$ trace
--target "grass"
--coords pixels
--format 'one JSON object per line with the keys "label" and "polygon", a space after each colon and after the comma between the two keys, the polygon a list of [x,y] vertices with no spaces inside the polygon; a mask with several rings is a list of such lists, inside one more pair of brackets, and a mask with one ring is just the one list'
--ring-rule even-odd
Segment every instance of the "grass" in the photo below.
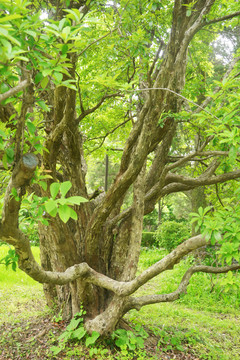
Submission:
{"label": "grass", "polygon": [[[30,317],[39,315],[43,310],[39,307],[40,303],[45,304],[42,285],[32,279],[19,269],[15,272],[11,270],[10,266],[7,270],[4,265],[0,265],[0,324],[4,322],[13,322],[17,320],[19,321]],[[8,248],[7,246],[0,246],[0,260],[7,254]],[[33,252],[37,261],[40,262],[39,252],[39,248],[33,247]]]}
{"label": "grass", "polygon": [[[138,312],[134,310],[125,317],[137,326],[141,325],[157,337],[159,344],[158,349],[154,356],[145,356],[143,351],[134,357],[140,359],[167,359],[161,350],[165,349],[175,359],[186,359],[180,354],[189,353],[189,359],[224,360],[240,360],[240,354],[240,289],[240,273],[233,276],[235,287],[230,288],[228,292],[224,292],[223,281],[227,282],[227,275],[215,276],[200,273],[194,275],[190,282],[187,293],[174,303],[165,303],[148,306],[143,308]],[[44,326],[44,318],[49,312],[45,304],[42,286],[19,270],[15,272],[0,265],[0,330],[7,325],[11,327],[4,333],[5,339],[0,340],[0,344],[10,344],[9,334],[14,338],[14,332],[27,331],[27,327],[36,322],[35,329]],[[138,291],[137,295],[156,293],[168,293],[174,291],[178,285],[184,273],[194,260],[190,257],[175,266],[173,270],[169,270],[155,278]],[[143,250],[140,258],[139,271],[141,271],[162,258],[166,253],[162,250]],[[60,324],[57,329],[52,327],[48,322],[49,330],[46,342],[38,344],[39,360],[41,356],[41,351],[45,347],[45,354],[49,354],[49,350],[60,330]],[[75,359],[80,358],[87,352],[80,347],[70,346],[62,359]],[[113,358],[125,359],[133,359],[134,355],[120,353]],[[7,246],[1,246],[0,251],[0,259],[7,253]],[[39,262],[39,248],[33,248],[34,256]],[[24,347],[23,356],[18,358],[29,358]],[[12,340],[16,347],[20,340]],[[101,359],[101,350],[99,350],[98,359]],[[37,337],[32,330],[32,338]],[[33,359],[38,359],[36,351]],[[110,355],[104,359],[113,359]],[[92,358],[84,355],[84,359]],[[45,357],[51,358],[50,354]]]}

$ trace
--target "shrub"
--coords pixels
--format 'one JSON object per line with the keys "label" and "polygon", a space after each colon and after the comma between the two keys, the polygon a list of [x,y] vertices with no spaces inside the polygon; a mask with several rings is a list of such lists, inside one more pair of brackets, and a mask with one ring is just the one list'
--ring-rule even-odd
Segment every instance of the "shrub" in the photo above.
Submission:
{"label": "shrub", "polygon": [[144,247],[146,247],[150,248],[154,246],[158,246],[158,243],[155,236],[155,232],[143,232],[142,235],[142,241],[141,245]]}
{"label": "shrub", "polygon": [[155,233],[155,240],[159,247],[162,247],[169,251],[169,252],[185,240],[190,237],[190,229],[189,225],[184,222],[178,222],[173,220],[171,221],[169,220],[160,225]]}

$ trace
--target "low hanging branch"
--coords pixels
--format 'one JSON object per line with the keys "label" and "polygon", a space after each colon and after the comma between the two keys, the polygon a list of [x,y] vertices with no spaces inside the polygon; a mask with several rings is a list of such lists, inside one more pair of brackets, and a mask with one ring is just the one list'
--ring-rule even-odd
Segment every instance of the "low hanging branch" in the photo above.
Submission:
{"label": "low hanging branch", "polygon": [[230,271],[235,271],[240,269],[240,264],[236,264],[231,266],[219,267],[204,266],[198,265],[200,266],[194,266],[188,269],[184,275],[178,288],[173,292],[168,294],[150,295],[134,298],[130,298],[128,305],[130,310],[134,308],[140,310],[142,306],[158,303],[165,302],[170,302],[174,301],[178,299],[182,293],[185,293],[189,284],[190,278],[197,272],[201,272],[215,274],[226,273]]}

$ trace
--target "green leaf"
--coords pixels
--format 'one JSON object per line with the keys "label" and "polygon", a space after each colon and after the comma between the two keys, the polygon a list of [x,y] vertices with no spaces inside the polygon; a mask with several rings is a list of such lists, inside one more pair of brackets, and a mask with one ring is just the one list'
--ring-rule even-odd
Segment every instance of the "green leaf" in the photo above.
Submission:
{"label": "green leaf", "polygon": [[119,348],[120,348],[125,345],[126,345],[128,339],[126,338],[120,338],[116,340],[115,343]]}
{"label": "green leaf", "polygon": [[67,18],[64,18],[60,20],[58,27],[59,30],[61,31],[65,23],[66,19]]}
{"label": "green leaf", "polygon": [[66,328],[66,330],[71,331],[77,328],[77,327],[80,323],[82,320],[82,318],[78,318],[78,319],[73,318],[70,323]]}
{"label": "green leaf", "polygon": [[38,72],[35,77],[34,82],[35,80],[35,84],[38,84],[43,78],[43,74],[40,72]]}
{"label": "green leaf", "polygon": [[80,205],[80,203],[87,202],[88,202],[88,200],[80,196],[71,196],[73,197],[68,197],[67,200],[69,204],[75,204]]}
{"label": "green leaf", "polygon": [[7,155],[8,154],[4,153],[2,160],[4,168],[7,170],[8,168],[7,159]]}
{"label": "green leaf", "polygon": [[215,230],[213,233],[214,237],[216,241],[221,241],[222,238],[221,233]]}
{"label": "green leaf", "polygon": [[55,199],[59,191],[60,187],[60,183],[57,183],[55,182],[51,184],[50,187],[50,191],[52,199]]}
{"label": "green leaf", "polygon": [[[68,13],[73,15],[71,18],[77,21],[78,23],[80,20],[81,16],[82,16],[80,11],[77,9],[64,9],[65,12],[69,12]],[[67,16],[69,17],[71,16]]]}
{"label": "green leaf", "polygon": [[51,199],[50,199],[44,204],[45,206],[45,208],[48,213],[52,216],[56,216],[57,210],[57,205],[56,201],[55,201]]}
{"label": "green leaf", "polygon": [[23,17],[22,16],[18,14],[15,14],[6,16],[0,18],[0,23],[9,22],[7,21],[13,20],[19,18]]}
{"label": "green leaf", "polygon": [[34,31],[30,30],[25,30],[25,33],[31,36],[35,39],[36,39],[37,35],[38,34]]}
{"label": "green leaf", "polygon": [[87,331],[83,328],[85,327],[81,327],[77,329],[72,332],[72,338],[76,338],[76,339],[80,340],[85,336],[86,332]]}
{"label": "green leaf", "polygon": [[65,197],[65,196],[72,186],[72,185],[70,181],[66,181],[66,182],[61,183],[60,187],[60,191],[63,197]]}
{"label": "green leaf", "polygon": [[34,135],[36,130],[36,127],[29,119],[26,123],[26,125],[30,134],[33,135]]}
{"label": "green leaf", "polygon": [[7,136],[6,133],[2,130],[0,128],[0,136],[4,138],[8,137]]}
{"label": "green leaf", "polygon": [[59,200],[58,198],[58,203],[61,205],[66,205],[64,204],[68,205],[68,202],[66,198],[60,198]]}
{"label": "green leaf", "polygon": [[47,189],[47,183],[42,181],[40,181],[39,184],[43,189],[44,190],[46,191]]}
{"label": "green leaf", "polygon": [[236,147],[232,145],[230,148],[229,153],[229,158],[232,163],[236,160],[237,155],[237,151],[238,151],[237,147]]}
{"label": "green leaf", "polygon": [[59,72],[55,72],[54,71],[53,76],[58,82],[61,82],[63,78],[63,74]]}
{"label": "green leaf", "polygon": [[34,147],[39,154],[43,148],[43,145],[41,144],[35,144]]}
{"label": "green leaf", "polygon": [[8,31],[5,26],[7,25],[3,25],[3,27],[0,27],[0,34],[5,37],[13,43],[20,47],[21,47],[21,43],[16,39],[10,35]]}
{"label": "green leaf", "polygon": [[16,272],[17,265],[16,262],[13,262],[12,265],[12,270]]}
{"label": "green leaf", "polygon": [[68,45],[67,44],[63,44],[62,49],[61,48],[62,55],[65,55],[67,53],[68,49]]}
{"label": "green leaf", "polygon": [[50,349],[50,350],[53,354],[54,355],[58,355],[63,349],[60,347],[56,346],[52,346]]}
{"label": "green leaf", "polygon": [[47,85],[49,80],[48,79],[47,75],[46,77],[44,77],[41,81],[41,86],[43,89],[46,88]]}
{"label": "green leaf", "polygon": [[77,220],[78,217],[76,212],[71,208],[69,208],[70,210],[70,216],[73,220]]}
{"label": "green leaf", "polygon": [[61,86],[65,86],[76,91],[77,91],[76,85],[72,83],[76,81],[70,80],[66,80],[62,82],[61,85]]}
{"label": "green leaf", "polygon": [[90,345],[94,344],[99,337],[100,335],[98,332],[94,331],[93,331],[90,337],[87,337],[86,342],[86,346],[88,347]]}
{"label": "green leaf", "polygon": [[68,221],[71,215],[71,213],[70,208],[66,205],[60,205],[58,211],[60,219],[65,223]]}
{"label": "green leaf", "polygon": [[38,100],[37,103],[44,111],[49,111],[49,108],[43,100]]}
{"label": "green leaf", "polygon": [[11,148],[7,148],[6,150],[7,162],[11,164],[13,162],[14,158],[14,150]]}

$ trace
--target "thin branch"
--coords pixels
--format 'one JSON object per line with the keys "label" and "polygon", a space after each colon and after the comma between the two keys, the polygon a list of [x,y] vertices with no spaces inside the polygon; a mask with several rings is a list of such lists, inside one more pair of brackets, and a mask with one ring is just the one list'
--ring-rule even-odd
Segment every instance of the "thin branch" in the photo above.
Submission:
{"label": "thin branch", "polygon": [[80,56],[86,51],[93,45],[98,42],[110,35],[115,31],[118,29],[116,28],[114,29],[108,33],[101,37],[97,39],[83,49],[78,55],[79,56]]}
{"label": "thin branch", "polygon": [[93,107],[86,110],[82,113],[79,116],[76,120],[78,122],[80,122],[83,118],[97,110],[103,103],[105,100],[110,98],[117,97],[124,97],[124,95],[123,95],[118,92],[118,93],[111,94],[107,94],[103,96],[99,102]]}
{"label": "thin branch", "polygon": [[150,78],[150,76],[151,76],[157,61],[159,57],[161,51],[164,45],[165,45],[163,41],[161,41],[157,51],[155,57],[151,66],[148,73],[148,77]]}
{"label": "thin branch", "polygon": [[111,130],[104,135],[97,137],[88,139],[85,141],[90,141],[100,139],[104,139],[109,135],[113,133],[120,127],[124,125],[131,120],[130,118],[124,121],[124,122],[119,124]]}
{"label": "thin branch", "polygon": [[[93,153],[95,151],[100,148],[104,144],[105,140],[107,137],[108,136],[113,133],[120,127],[124,125],[131,120],[130,117],[129,119],[118,125],[110,131],[108,132],[104,135],[97,137],[85,140],[88,141],[90,141],[100,139],[102,139],[99,145],[89,152],[89,154]],[[123,149],[110,149],[113,150],[123,151]]]}
{"label": "thin branch", "polygon": [[[233,58],[228,68],[228,69],[224,75],[222,79],[222,81],[228,78],[233,69],[236,64],[240,59],[240,57],[236,57],[238,58]],[[206,98],[201,105],[201,108],[204,108],[214,99],[210,96]],[[219,93],[218,92],[222,89],[220,88],[222,87],[218,86],[214,89],[213,94]],[[198,113],[202,110],[198,108],[195,112],[196,113]]]}
{"label": "thin branch", "polygon": [[77,85],[79,98],[80,104],[80,108],[82,113],[84,113],[85,110],[84,109],[82,98],[81,94],[81,90],[79,82],[80,81],[80,77],[78,73],[76,72],[78,78],[78,82]]}
{"label": "thin branch", "polygon": [[237,12],[221,17],[211,20],[205,20],[205,21],[202,25],[201,27],[210,26],[208,25],[214,24],[218,22],[220,22],[231,19],[240,15],[240,11],[237,11]]}
{"label": "thin branch", "polygon": [[171,170],[184,164],[189,161],[200,161],[204,159],[199,159],[195,158],[195,156],[199,156],[200,157],[204,156],[205,158],[205,160],[215,156],[228,156],[230,152],[226,151],[208,151],[204,152],[200,151],[196,151],[184,157],[183,157],[172,164],[167,166],[167,170]]}
{"label": "thin branch", "polygon": [[218,184],[215,185],[216,191],[216,195],[220,203],[223,208],[225,207],[220,197],[219,193]]}
{"label": "thin branch", "polygon": [[216,119],[218,120],[220,119],[213,114],[205,109],[204,108],[193,101],[174,91],[170,89],[167,88],[155,87],[152,88],[146,88],[130,90],[125,90],[128,92],[143,91],[158,90],[167,91],[172,93],[188,102],[192,104]]}
{"label": "thin branch", "polygon": [[28,86],[30,85],[30,81],[28,80],[22,80],[18,85],[13,88],[12,88],[6,92],[2,94],[0,94],[0,102],[1,102],[23,90]]}

